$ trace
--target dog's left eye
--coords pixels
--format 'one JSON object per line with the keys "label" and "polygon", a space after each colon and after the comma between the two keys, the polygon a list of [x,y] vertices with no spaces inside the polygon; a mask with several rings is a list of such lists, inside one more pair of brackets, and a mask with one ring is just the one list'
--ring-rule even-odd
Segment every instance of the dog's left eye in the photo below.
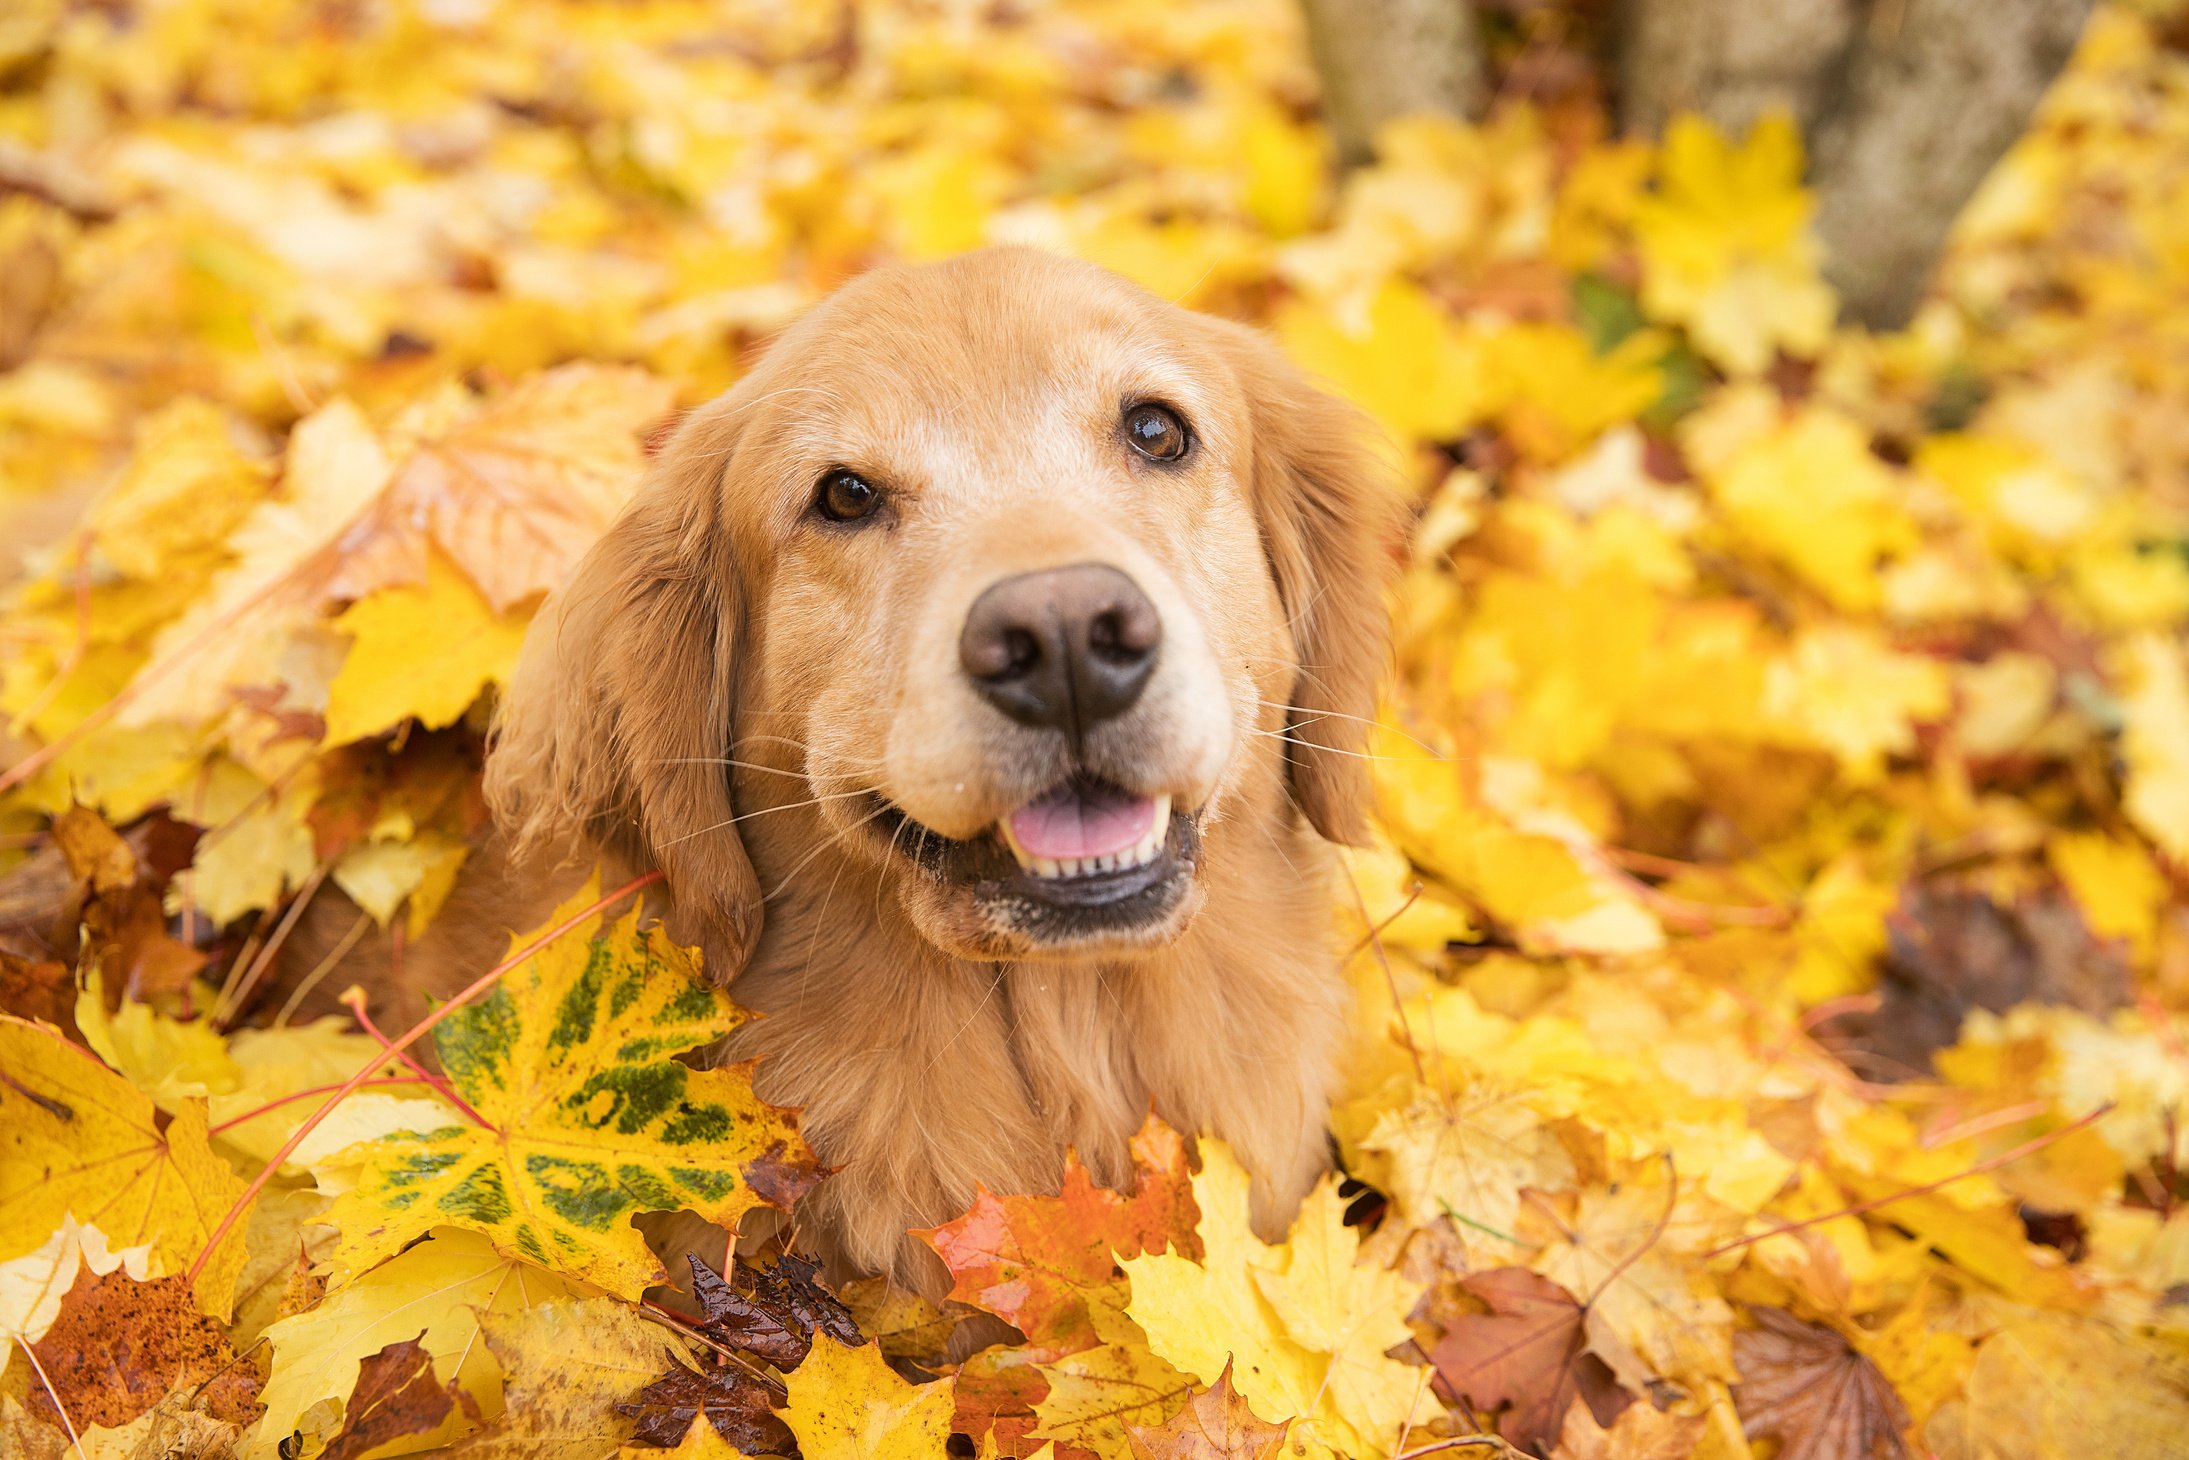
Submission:
{"label": "dog's left eye", "polygon": [[847,522],[864,518],[872,514],[881,501],[881,493],[873,485],[855,473],[845,470],[829,472],[821,481],[816,492],[815,507],[822,515],[832,521]]}
{"label": "dog's left eye", "polygon": [[1143,455],[1158,461],[1175,461],[1184,455],[1190,443],[1188,431],[1182,419],[1168,407],[1150,402],[1136,405],[1128,409],[1124,418],[1125,431],[1133,447]]}

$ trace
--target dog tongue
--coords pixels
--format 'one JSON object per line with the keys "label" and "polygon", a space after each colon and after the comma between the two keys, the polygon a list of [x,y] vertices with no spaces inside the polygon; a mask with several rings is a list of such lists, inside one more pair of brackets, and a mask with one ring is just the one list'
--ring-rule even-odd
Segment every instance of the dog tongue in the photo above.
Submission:
{"label": "dog tongue", "polygon": [[1130,848],[1150,831],[1156,806],[1151,798],[1130,795],[1118,789],[1068,782],[1012,813],[1009,819],[1010,834],[1027,855],[1055,859],[1100,857]]}

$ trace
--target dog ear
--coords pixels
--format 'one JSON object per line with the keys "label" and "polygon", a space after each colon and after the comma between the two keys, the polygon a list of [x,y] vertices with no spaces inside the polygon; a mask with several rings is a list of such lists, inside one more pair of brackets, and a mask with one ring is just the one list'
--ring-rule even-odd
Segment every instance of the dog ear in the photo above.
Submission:
{"label": "dog ear", "polygon": [[1252,500],[1298,658],[1286,732],[1291,797],[1312,825],[1331,842],[1364,844],[1370,791],[1365,748],[1379,683],[1388,665],[1387,588],[1402,506],[1374,428],[1360,411],[1314,385],[1267,337],[1240,325],[1226,324],[1235,371],[1251,406]]}
{"label": "dog ear", "polygon": [[733,403],[725,399],[694,414],[672,436],[616,522],[583,558],[569,583],[549,597],[532,625],[496,719],[486,770],[486,797],[517,858],[576,841],[640,871],[664,871],[680,914],[693,919],[724,966],[713,971],[725,981],[741,967],[759,932],[761,901],[757,879],[735,827],[725,758],[730,747],[735,648],[741,611],[732,555],[720,521],[720,483],[733,438]]}

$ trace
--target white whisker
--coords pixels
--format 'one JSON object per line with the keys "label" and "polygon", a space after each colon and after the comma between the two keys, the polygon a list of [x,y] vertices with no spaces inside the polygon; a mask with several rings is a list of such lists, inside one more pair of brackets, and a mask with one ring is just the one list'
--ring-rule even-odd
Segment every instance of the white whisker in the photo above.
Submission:
{"label": "white whisker", "polygon": [[662,843],[663,846],[672,846],[696,836],[703,835],[763,815],[806,807],[829,801],[845,799],[871,794],[863,790],[852,790],[812,797],[797,801],[761,808],[734,816]]}
{"label": "white whisker", "polygon": [[[1421,757],[1404,757],[1349,750],[1338,747],[1320,744],[1276,731],[1253,729],[1248,733],[1280,740],[1307,749],[1372,761],[1408,762],[1421,759]],[[1450,759],[1432,751],[1429,758],[1439,761]]]}

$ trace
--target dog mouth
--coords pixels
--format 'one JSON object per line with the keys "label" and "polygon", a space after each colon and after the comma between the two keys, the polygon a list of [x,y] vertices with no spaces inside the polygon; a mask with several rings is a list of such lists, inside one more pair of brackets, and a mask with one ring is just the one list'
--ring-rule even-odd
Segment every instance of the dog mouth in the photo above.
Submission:
{"label": "dog mouth", "polygon": [[1036,942],[1064,942],[1159,921],[1173,910],[1191,883],[1200,848],[1197,818],[1176,807],[1170,793],[1137,794],[1091,774],[1079,773],[1041,793],[970,839],[948,838],[923,826],[880,796],[877,824],[891,849],[934,878],[966,889],[997,918]]}
{"label": "dog mouth", "polygon": [[1102,782],[1075,777],[1036,798],[997,823],[996,831],[1025,874],[1047,882],[1131,871],[1151,863],[1163,854],[1170,829],[1171,796],[1167,793],[1152,797],[1134,795]]}

